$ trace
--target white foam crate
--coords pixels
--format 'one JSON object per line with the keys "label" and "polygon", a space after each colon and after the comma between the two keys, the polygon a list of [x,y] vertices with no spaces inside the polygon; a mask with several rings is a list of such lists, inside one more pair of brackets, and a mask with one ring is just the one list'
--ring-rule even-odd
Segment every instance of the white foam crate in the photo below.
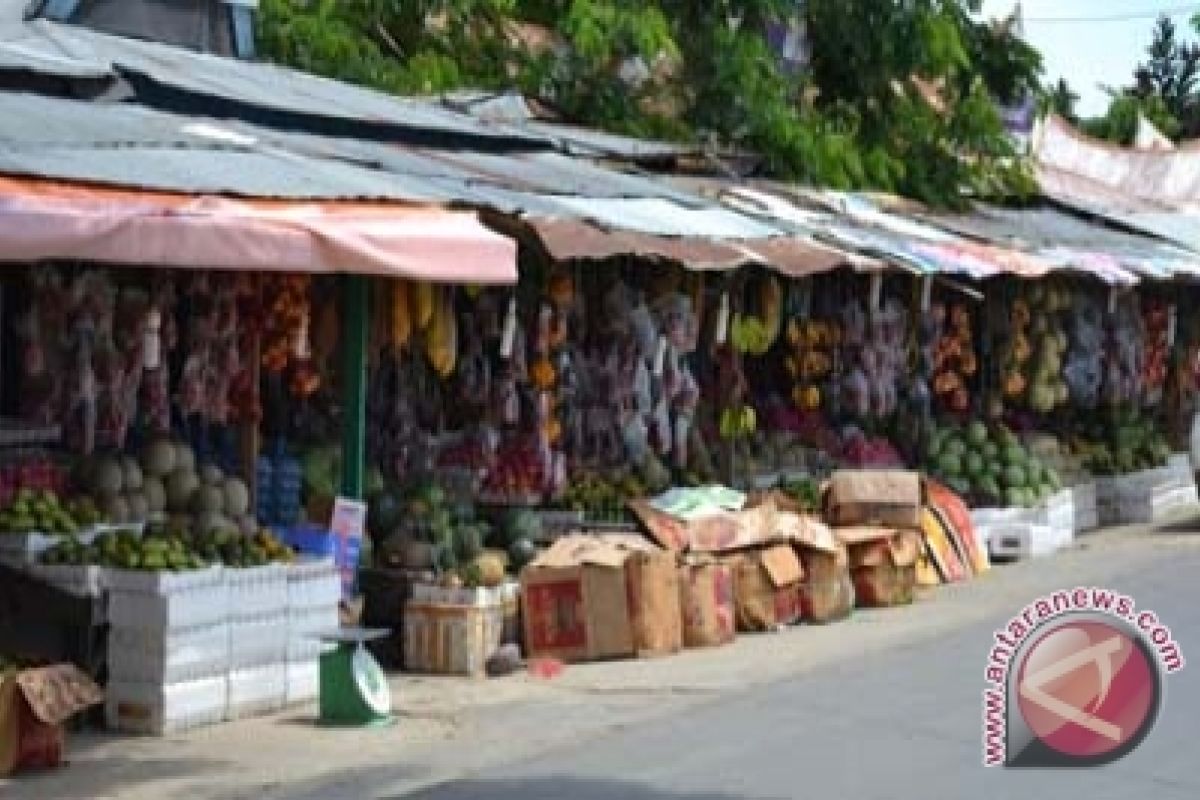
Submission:
{"label": "white foam crate", "polygon": [[285,701],[287,705],[291,705],[311,702],[317,700],[319,695],[319,662],[315,660],[297,662],[288,662],[286,666],[286,684]]}
{"label": "white foam crate", "polygon": [[287,663],[279,663],[231,671],[228,678],[228,689],[226,709],[226,720],[243,719],[272,713],[281,709],[286,705],[287,681]]}
{"label": "white foam crate", "polygon": [[166,685],[151,683],[110,681],[105,691],[106,722],[110,729],[126,733],[160,735],[167,735],[221,723],[225,720],[228,695],[228,677],[213,677]]}
{"label": "white foam crate", "polygon": [[30,573],[41,581],[76,596],[97,598],[103,596],[106,590],[106,569],[92,565],[40,565],[31,566]]}
{"label": "white foam crate", "polygon": [[1097,503],[1097,485],[1093,482],[1087,482],[1071,487],[1073,507],[1073,529],[1076,534],[1085,532],[1098,527],[1099,523]]}
{"label": "white foam crate", "polygon": [[[229,613],[228,589],[219,568],[192,572],[141,573],[122,570],[108,570],[105,575],[109,590],[109,622],[120,627],[162,629],[195,627],[227,621]],[[148,587],[143,590],[133,589],[134,586]]]}
{"label": "white foam crate", "polygon": [[230,657],[230,666],[234,669],[248,668],[280,662],[288,656],[288,617],[282,610],[274,615],[257,617],[252,619],[232,619],[228,626],[228,634]]}
{"label": "white foam crate", "polygon": [[283,565],[273,564],[257,567],[240,569],[228,568],[224,571],[228,586],[230,615],[234,618],[247,618],[278,613],[287,608],[288,598],[287,574]]}
{"label": "white foam crate", "polygon": [[287,660],[292,661],[302,661],[315,659],[331,647],[320,640],[319,636],[337,631],[341,625],[337,606],[330,607],[311,609],[290,609],[287,618]]}
{"label": "white foam crate", "polygon": [[997,525],[1014,524],[1018,525],[1028,523],[1034,514],[1030,508],[1015,507],[989,508],[980,508],[972,511],[971,516],[973,524],[978,527],[987,527]]}
{"label": "white foam crate", "polygon": [[1187,452],[1179,452],[1169,456],[1167,463],[1168,468],[1178,473],[1190,475],[1194,473],[1191,454]]}
{"label": "white foam crate", "polygon": [[987,530],[990,557],[999,560],[1021,560],[1048,556],[1069,546],[1073,538],[1072,532],[1068,530],[1044,525],[1020,524],[995,525]]}
{"label": "white foam crate", "polygon": [[312,608],[336,607],[342,598],[341,577],[332,559],[299,560],[286,568],[287,588],[287,608],[307,609]]}
{"label": "white foam crate", "polygon": [[34,532],[27,533],[10,533],[0,534],[0,562],[19,568],[25,568],[37,563],[42,554],[60,541],[61,536]]}
{"label": "white foam crate", "polygon": [[171,684],[200,679],[225,676],[231,666],[229,628],[226,622],[193,628],[162,630],[158,629],[111,627],[108,636],[108,662],[111,679],[120,682]]}
{"label": "white foam crate", "polygon": [[459,588],[447,588],[431,584],[414,584],[412,588],[412,602],[475,607],[480,608],[501,605],[519,595],[520,585],[515,582],[507,582],[497,587]]}
{"label": "white foam crate", "polygon": [[1168,519],[1178,512],[1200,502],[1196,487],[1194,485],[1175,488],[1160,488],[1149,495],[1122,499],[1120,503],[1120,516],[1123,522],[1134,524],[1139,523],[1158,523]]}

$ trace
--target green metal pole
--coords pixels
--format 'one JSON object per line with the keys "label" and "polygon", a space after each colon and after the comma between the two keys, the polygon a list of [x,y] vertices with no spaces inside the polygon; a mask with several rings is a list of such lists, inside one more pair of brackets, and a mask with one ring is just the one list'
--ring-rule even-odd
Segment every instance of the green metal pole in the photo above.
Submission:
{"label": "green metal pole", "polygon": [[369,329],[368,282],[363,276],[344,276],[343,281],[343,427],[342,492],[347,498],[362,499],[364,492],[368,333]]}

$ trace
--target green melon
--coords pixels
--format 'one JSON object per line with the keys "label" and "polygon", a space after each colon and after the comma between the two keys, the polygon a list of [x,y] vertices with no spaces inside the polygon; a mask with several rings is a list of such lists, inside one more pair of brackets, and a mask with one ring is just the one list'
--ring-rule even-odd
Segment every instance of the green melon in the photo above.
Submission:
{"label": "green melon", "polygon": [[984,445],[988,439],[988,432],[986,427],[982,421],[975,421],[967,428],[967,438],[969,442],[977,447]]}
{"label": "green melon", "polygon": [[1025,470],[1021,467],[1017,465],[1010,465],[1005,469],[1004,478],[1004,484],[1010,488],[1020,489],[1025,487],[1027,483],[1027,475]]}
{"label": "green melon", "polygon": [[977,452],[970,452],[967,456],[965,462],[966,473],[974,479],[977,479],[986,472],[985,462],[983,456]]}

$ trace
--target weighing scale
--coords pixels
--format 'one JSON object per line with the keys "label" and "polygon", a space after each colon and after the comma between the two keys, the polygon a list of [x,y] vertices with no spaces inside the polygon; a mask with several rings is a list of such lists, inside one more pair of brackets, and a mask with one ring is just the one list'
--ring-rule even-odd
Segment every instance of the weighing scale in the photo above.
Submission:
{"label": "weighing scale", "polygon": [[319,703],[321,723],[326,725],[363,727],[386,726],[396,722],[392,713],[390,688],[379,664],[366,648],[364,643],[386,637],[389,633],[386,629],[344,628],[334,632],[321,634],[317,637],[324,643],[335,645],[334,649],[321,654],[319,668]]}

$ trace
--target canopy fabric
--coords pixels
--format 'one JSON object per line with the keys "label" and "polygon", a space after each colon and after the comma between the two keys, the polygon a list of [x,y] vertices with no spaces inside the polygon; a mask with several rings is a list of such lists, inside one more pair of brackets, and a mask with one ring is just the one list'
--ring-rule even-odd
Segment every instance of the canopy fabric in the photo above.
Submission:
{"label": "canopy fabric", "polygon": [[64,259],[121,264],[185,268],[318,273],[340,273],[400,277],[446,283],[516,284],[516,242],[484,227],[473,213],[388,203],[344,202],[305,203],[199,196],[96,187],[0,175],[0,261],[17,262]]}
{"label": "canopy fabric", "polygon": [[843,267],[865,270],[883,267],[878,262],[832,248],[811,240],[795,236],[741,239],[713,239],[695,236],[671,237],[633,231],[602,228],[580,220],[531,217],[525,219],[551,257],[557,260],[599,260],[628,255],[665,259],[695,270],[728,270],[757,263],[791,277],[800,277]]}

